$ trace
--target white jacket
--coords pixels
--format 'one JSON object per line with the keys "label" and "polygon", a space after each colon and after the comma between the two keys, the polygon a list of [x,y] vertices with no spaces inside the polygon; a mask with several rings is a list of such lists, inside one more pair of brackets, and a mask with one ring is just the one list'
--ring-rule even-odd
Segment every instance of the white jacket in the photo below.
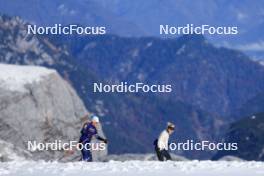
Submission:
{"label": "white jacket", "polygon": [[168,131],[167,130],[163,130],[165,131],[162,131],[158,139],[158,144],[157,144],[159,149],[162,150],[168,150],[169,135]]}

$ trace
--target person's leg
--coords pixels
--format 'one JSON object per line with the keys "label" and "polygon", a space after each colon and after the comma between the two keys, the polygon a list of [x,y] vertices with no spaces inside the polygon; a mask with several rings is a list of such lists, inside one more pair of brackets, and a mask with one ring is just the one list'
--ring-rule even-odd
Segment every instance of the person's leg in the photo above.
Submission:
{"label": "person's leg", "polygon": [[82,159],[83,161],[92,162],[92,155],[90,151],[91,150],[86,150],[85,147],[82,151]]}
{"label": "person's leg", "polygon": [[160,150],[156,147],[155,146],[155,150],[159,161],[164,161],[164,158]]}
{"label": "person's leg", "polygon": [[166,159],[167,160],[172,160],[172,159],[168,151],[167,150],[163,150],[163,155]]}
{"label": "person's leg", "polygon": [[87,151],[89,151],[88,154],[88,158],[90,158],[86,161],[91,162],[93,161],[92,156],[92,154],[90,150]]}

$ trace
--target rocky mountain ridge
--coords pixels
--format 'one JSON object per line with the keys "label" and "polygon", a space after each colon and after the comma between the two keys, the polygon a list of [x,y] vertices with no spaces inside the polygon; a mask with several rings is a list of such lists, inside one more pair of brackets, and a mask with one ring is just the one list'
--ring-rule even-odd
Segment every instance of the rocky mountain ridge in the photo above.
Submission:
{"label": "rocky mountain ridge", "polygon": [[[69,83],[73,86],[89,111],[94,112],[100,116],[107,136],[111,142],[109,146],[109,152],[118,154],[127,153],[144,153],[153,151],[153,142],[168,121],[174,121],[177,126],[176,132],[172,139],[178,141],[183,141],[187,139],[216,141],[220,138],[220,134],[230,122],[241,118],[228,115],[237,110],[243,104],[263,90],[263,67],[251,60],[241,52],[216,47],[211,44],[202,36],[183,36],[177,39],[169,39],[163,40],[156,38],[127,38],[110,35],[97,37],[63,36],[50,36],[26,35],[23,30],[27,24],[18,18],[12,18],[4,16],[1,20],[0,37],[0,62],[24,65],[39,65],[55,69]],[[92,93],[92,83],[101,82],[110,84],[117,83],[125,80],[132,84],[139,81],[151,84],[173,84],[173,93],[165,95],[149,94],[138,94],[126,93],[122,94],[112,93]],[[179,153],[190,158],[208,159],[214,153],[190,152]],[[22,40],[26,47],[30,42],[32,47],[28,47],[24,50],[17,49]],[[51,60],[46,59],[47,54]],[[37,48],[33,52],[31,48]]]}

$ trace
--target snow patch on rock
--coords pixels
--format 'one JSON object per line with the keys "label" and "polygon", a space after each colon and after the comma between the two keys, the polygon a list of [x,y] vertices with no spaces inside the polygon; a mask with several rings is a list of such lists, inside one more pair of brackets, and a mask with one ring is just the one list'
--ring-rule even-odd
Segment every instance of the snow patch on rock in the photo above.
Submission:
{"label": "snow patch on rock", "polygon": [[22,92],[26,91],[25,86],[25,85],[30,84],[41,81],[44,77],[50,74],[56,73],[56,71],[42,67],[32,66],[20,66],[14,65],[0,64],[0,88],[6,89],[12,91],[17,91]]}

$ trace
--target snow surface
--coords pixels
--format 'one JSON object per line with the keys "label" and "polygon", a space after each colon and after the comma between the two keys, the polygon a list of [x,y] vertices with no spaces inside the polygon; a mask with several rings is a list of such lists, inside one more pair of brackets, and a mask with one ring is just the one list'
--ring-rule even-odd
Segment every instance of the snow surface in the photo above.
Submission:
{"label": "snow surface", "polygon": [[74,162],[66,163],[50,162],[38,161],[40,162],[32,161],[25,161],[21,162],[6,162],[0,163],[0,175],[3,176],[7,175],[10,176],[56,176],[60,175],[67,176],[133,176],[158,176],[162,175],[181,176],[233,176],[237,175],[242,176],[264,176],[264,162],[243,162],[233,161],[235,162],[219,161],[215,162],[211,161],[191,161],[179,162],[171,161],[167,162],[149,161],[132,161],[120,162],[118,161],[86,163],[87,162]]}
{"label": "snow surface", "polygon": [[55,73],[56,71],[42,67],[32,66],[20,66],[16,65],[0,64],[0,88],[1,88],[13,91],[25,91],[25,85],[35,83],[33,82],[38,82],[42,80],[42,78],[52,73]]}

